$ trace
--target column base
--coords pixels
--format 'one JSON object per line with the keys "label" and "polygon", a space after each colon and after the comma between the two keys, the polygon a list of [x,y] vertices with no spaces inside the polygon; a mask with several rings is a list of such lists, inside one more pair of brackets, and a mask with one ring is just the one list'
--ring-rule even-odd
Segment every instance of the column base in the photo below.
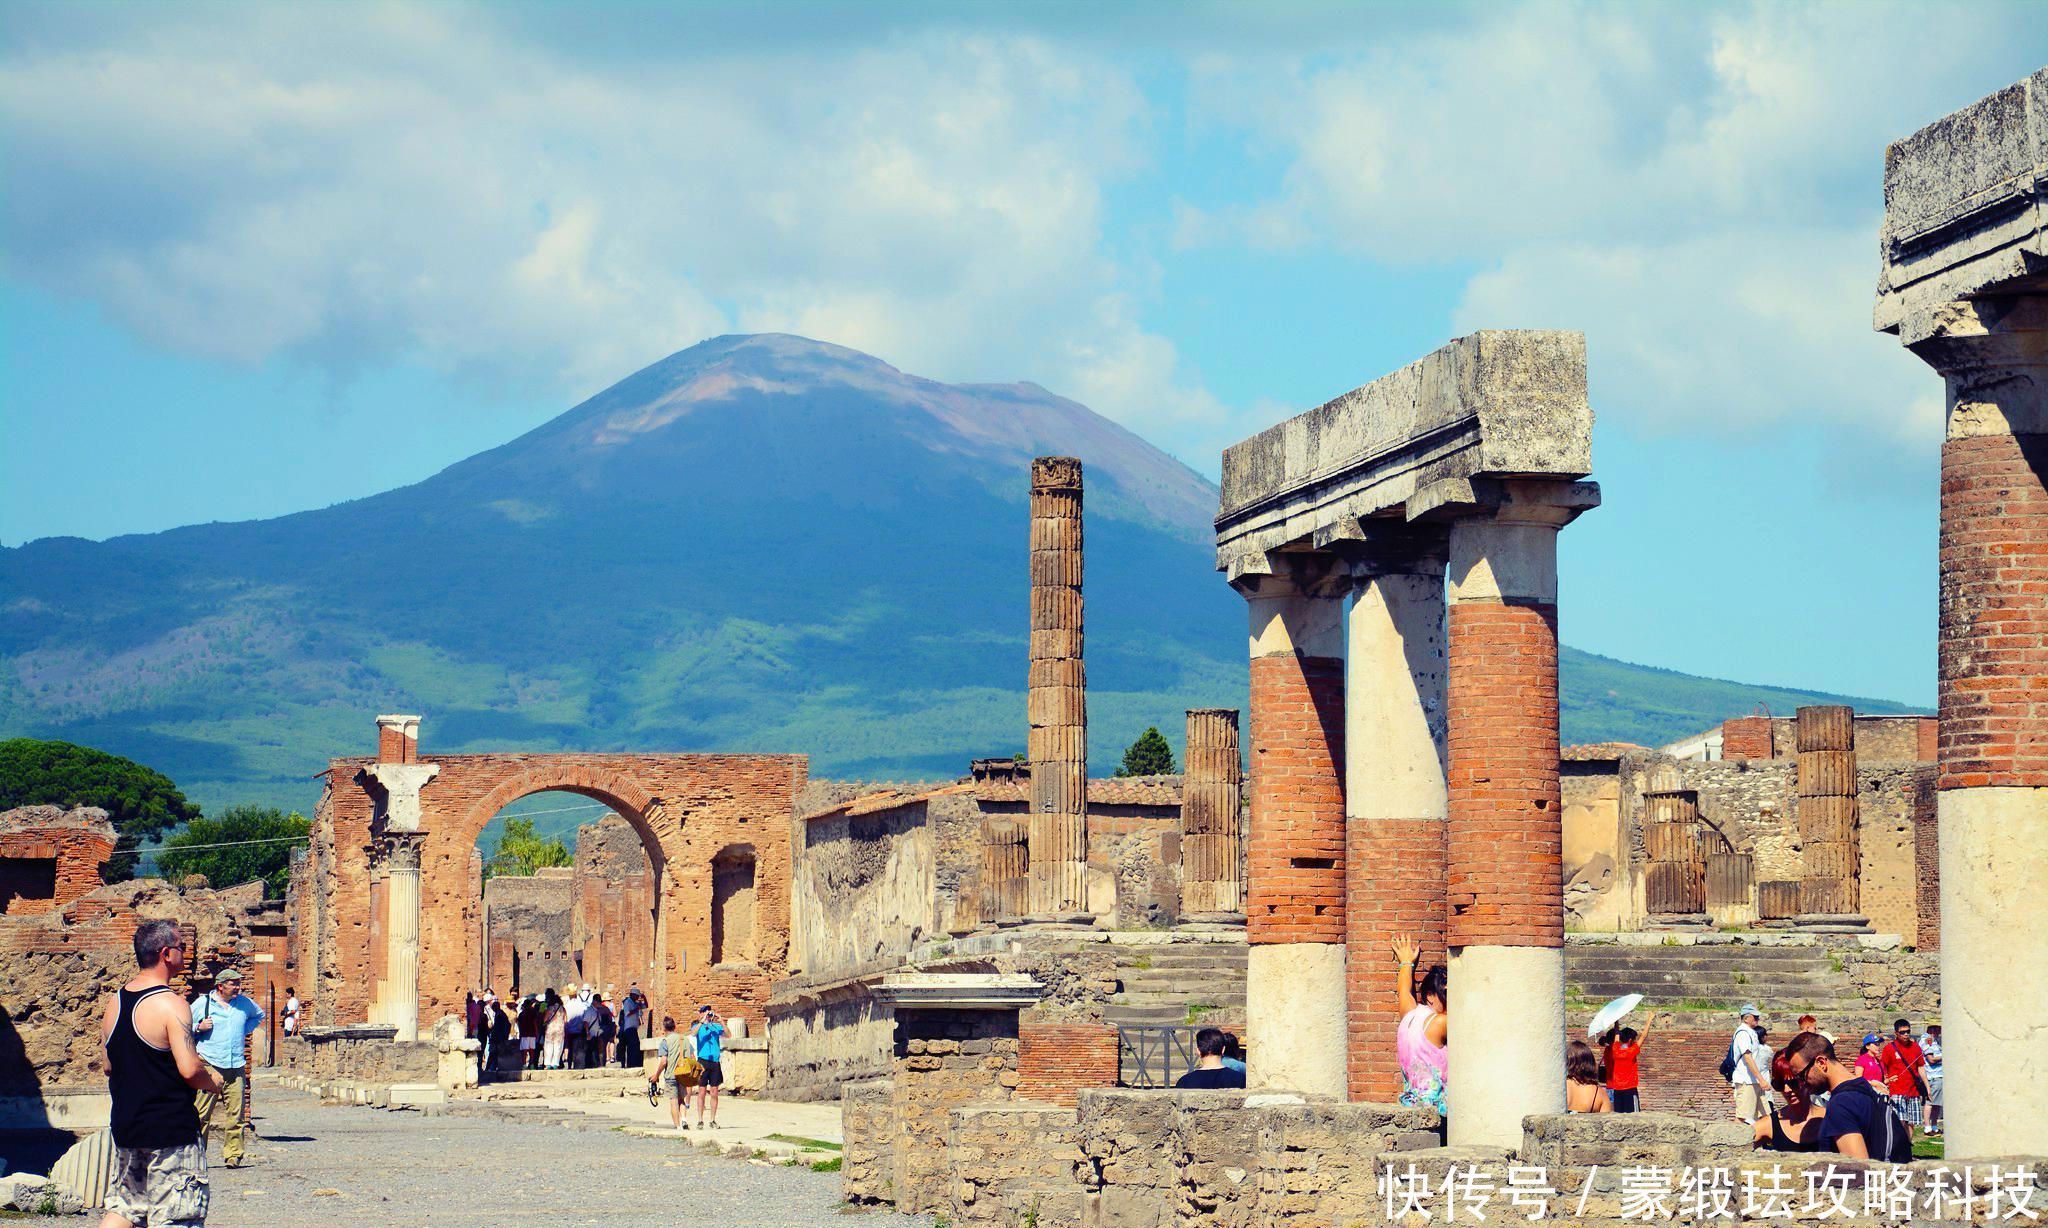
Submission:
{"label": "column base", "polygon": [[1799,914],[1793,918],[1793,927],[1804,932],[1817,933],[1865,934],[1875,932],[1867,917],[1855,914]]}
{"label": "column base", "polygon": [[1711,918],[1705,912],[1696,914],[1653,914],[1649,917],[1646,929],[1661,930],[1705,931],[1712,928]]}
{"label": "column base", "polygon": [[1467,1021],[1464,1034],[1478,1043],[1452,1044],[1448,1080],[1448,1144],[1505,1147],[1519,1152],[1523,1141],[1522,1119],[1527,1115],[1563,1113],[1565,1105],[1564,957],[1561,948],[1472,946],[1452,951],[1448,964],[1450,1003],[1455,1038],[1459,1019]]}
{"label": "column base", "polygon": [[1246,916],[1241,912],[1199,912],[1182,914],[1176,927],[1178,929],[1206,928],[1242,930],[1246,927]]}
{"label": "column base", "polygon": [[1937,798],[1941,883],[1941,981],[1945,1084],[1943,1121],[1949,1160],[2048,1154],[2048,1113],[2042,1113],[2037,1091],[2048,1084],[2048,891],[2048,788],[1988,787],[1942,791]]}
{"label": "column base", "polygon": [[1347,1096],[1347,1037],[1345,949],[1341,944],[1292,943],[1250,945],[1247,970],[1248,1087],[1287,1091],[1342,1100]]}

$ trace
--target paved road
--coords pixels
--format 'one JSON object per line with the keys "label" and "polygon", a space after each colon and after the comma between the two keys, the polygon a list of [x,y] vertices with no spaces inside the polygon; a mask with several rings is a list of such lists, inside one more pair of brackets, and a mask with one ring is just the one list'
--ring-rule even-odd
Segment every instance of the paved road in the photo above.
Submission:
{"label": "paved road", "polygon": [[[842,1214],[838,1175],[699,1154],[682,1140],[629,1137],[610,1129],[581,1130],[480,1118],[394,1113],[359,1107],[321,1107],[314,1097],[272,1086],[260,1091],[254,1165],[238,1170],[214,1168],[210,1224],[232,1228],[310,1223],[386,1227],[419,1224],[487,1225],[544,1216],[553,1225],[672,1225],[690,1221],[725,1228],[803,1228],[842,1223],[859,1228],[927,1228],[930,1219],[889,1214]],[[91,1219],[15,1220],[76,1228]]]}

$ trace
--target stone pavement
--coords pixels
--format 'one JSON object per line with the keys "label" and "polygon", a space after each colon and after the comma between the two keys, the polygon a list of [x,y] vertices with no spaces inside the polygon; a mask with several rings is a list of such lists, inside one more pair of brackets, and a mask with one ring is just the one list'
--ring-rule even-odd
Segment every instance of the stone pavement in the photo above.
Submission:
{"label": "stone pavement", "polygon": [[[800,1228],[837,1221],[842,1208],[838,1174],[700,1152],[681,1136],[637,1137],[605,1124],[615,1116],[565,1112],[566,1123],[550,1125],[464,1114],[433,1116],[349,1106],[321,1106],[313,1096],[272,1086],[258,1090],[252,1167],[214,1170],[210,1224],[270,1228],[282,1223],[349,1225],[477,1224],[543,1217],[556,1224],[664,1225],[693,1220],[725,1228]],[[929,1228],[930,1218],[863,1212],[853,1221],[871,1228]],[[94,1220],[73,1218],[14,1220],[70,1228]],[[798,1123],[759,1106],[755,1124]]]}
{"label": "stone pavement", "polygon": [[838,1154],[833,1148],[806,1147],[805,1142],[839,1144],[842,1140],[840,1107],[834,1102],[795,1103],[722,1096],[717,1114],[721,1128],[715,1131],[697,1131],[694,1110],[684,1116],[691,1129],[679,1135],[671,1126],[666,1098],[651,1107],[644,1094],[645,1080],[610,1078],[584,1086],[528,1083],[495,1085],[456,1097],[446,1111],[458,1115],[482,1114],[509,1118],[561,1122],[577,1116],[595,1119],[630,1135],[681,1140],[701,1147],[714,1144],[725,1153],[756,1158],[821,1160]]}

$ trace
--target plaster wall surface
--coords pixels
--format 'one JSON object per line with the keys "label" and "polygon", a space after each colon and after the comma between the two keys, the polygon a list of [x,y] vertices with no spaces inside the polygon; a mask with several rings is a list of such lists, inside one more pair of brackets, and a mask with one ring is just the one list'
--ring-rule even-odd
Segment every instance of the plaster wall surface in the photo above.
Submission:
{"label": "plaster wall surface", "polygon": [[1251,1086],[1343,1098],[1347,1090],[1347,1055],[1345,947],[1335,943],[1254,943],[1249,950],[1246,987],[1248,1046],[1248,1081]]}
{"label": "plaster wall surface", "polygon": [[1564,1035],[1554,1026],[1522,1026],[1512,1021],[1551,1021],[1564,1015],[1564,953],[1558,948],[1469,946],[1453,952],[1448,968],[1455,1014],[1468,1019],[1501,1021],[1498,1026],[1483,1029],[1484,1043],[1457,1048],[1447,1082],[1451,1144],[1515,1148],[1520,1144],[1524,1115],[1563,1112]]}

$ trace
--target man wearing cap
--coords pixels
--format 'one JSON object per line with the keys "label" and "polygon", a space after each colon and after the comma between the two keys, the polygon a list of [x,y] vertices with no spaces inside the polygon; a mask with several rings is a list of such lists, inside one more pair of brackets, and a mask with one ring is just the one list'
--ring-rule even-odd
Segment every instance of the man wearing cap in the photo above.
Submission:
{"label": "man wearing cap", "polygon": [[[247,1086],[247,1039],[265,1019],[265,1013],[255,1001],[241,992],[243,978],[240,970],[231,966],[217,972],[213,989],[196,1003],[192,1011],[198,1054],[220,1080],[220,1089],[196,1093],[196,1108],[201,1124],[201,1142],[217,1125],[222,1134],[222,1160],[228,1168],[241,1167],[245,1162],[245,1113]],[[214,1120],[217,1113],[223,1116],[219,1123]]]}
{"label": "man wearing cap", "polygon": [[1768,1083],[1762,1072],[1769,1068],[1770,1055],[1761,1042],[1758,1033],[1761,1017],[1757,1005],[1744,1003],[1739,1012],[1741,1022],[1731,1041],[1730,1054],[1735,1064],[1730,1078],[1733,1086],[1735,1116],[1744,1122],[1752,1124],[1767,1111]]}

